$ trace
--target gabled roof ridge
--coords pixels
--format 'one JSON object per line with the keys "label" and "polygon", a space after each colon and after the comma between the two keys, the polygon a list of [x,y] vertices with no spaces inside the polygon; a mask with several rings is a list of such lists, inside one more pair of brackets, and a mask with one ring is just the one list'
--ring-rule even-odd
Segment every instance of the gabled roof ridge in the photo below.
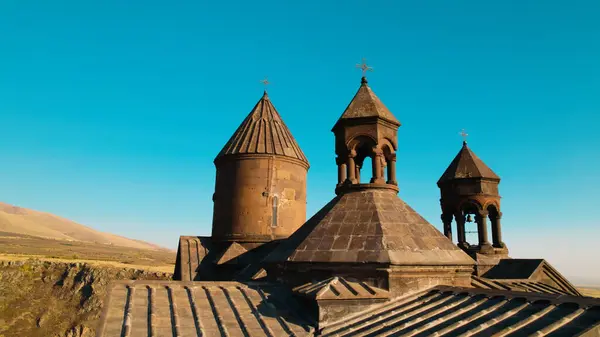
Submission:
{"label": "gabled roof ridge", "polygon": [[225,249],[218,253],[215,259],[216,264],[219,265],[223,264],[235,259],[248,251],[245,247],[236,242],[231,242]]}
{"label": "gabled roof ridge", "polygon": [[570,291],[581,296],[583,296],[579,290],[574,286],[559,272],[546,260],[541,258],[542,262],[534,272],[534,273],[538,271],[538,269],[542,269],[546,268],[551,272],[552,272],[557,279],[552,281],[554,281],[560,286],[566,288]]}
{"label": "gabled roof ridge", "polygon": [[321,289],[316,292],[315,297],[315,298],[319,298],[321,297],[331,290],[332,284],[337,283],[337,277],[334,277],[331,281],[326,283]]}
{"label": "gabled roof ridge", "polygon": [[461,293],[478,294],[486,295],[490,297],[498,295],[502,295],[510,299],[517,298],[522,298],[529,302],[534,302],[538,300],[549,300],[552,304],[573,303],[580,305],[581,307],[594,306],[600,306],[600,298],[585,297],[581,296],[576,296],[569,294],[557,294],[534,292],[529,292],[509,290],[492,289],[459,287],[453,286],[439,285],[428,289],[431,290],[437,290],[443,292],[451,292],[457,294]]}
{"label": "gabled roof ridge", "polygon": [[293,288],[292,291],[298,294],[316,299],[316,300],[327,299],[338,299],[342,300],[353,299],[366,299],[389,298],[389,293],[387,290],[364,284],[362,281],[351,281],[339,276],[334,276],[323,280],[310,282]]}

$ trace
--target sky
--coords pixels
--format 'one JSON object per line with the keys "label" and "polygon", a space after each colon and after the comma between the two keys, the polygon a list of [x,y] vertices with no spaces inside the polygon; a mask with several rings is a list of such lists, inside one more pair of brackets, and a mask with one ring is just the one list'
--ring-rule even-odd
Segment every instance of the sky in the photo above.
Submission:
{"label": "sky", "polygon": [[470,148],[501,177],[503,235],[513,257],[544,258],[575,282],[600,284],[600,248],[596,240],[600,235],[600,132],[600,1],[495,1],[275,1],[77,1],[7,0],[0,2],[0,201],[59,215],[97,229],[176,248],[179,235],[210,235],[215,170],[213,159],[264,92],[261,80],[268,75],[270,98],[310,161],[307,208],[310,217],[333,197],[337,174],[331,128],[359,87],[361,73],[355,66],[364,56],[375,71],[368,74],[370,86],[399,121],[397,169],[401,198],[441,230],[439,192],[436,182],[461,146],[460,129],[466,129]]}

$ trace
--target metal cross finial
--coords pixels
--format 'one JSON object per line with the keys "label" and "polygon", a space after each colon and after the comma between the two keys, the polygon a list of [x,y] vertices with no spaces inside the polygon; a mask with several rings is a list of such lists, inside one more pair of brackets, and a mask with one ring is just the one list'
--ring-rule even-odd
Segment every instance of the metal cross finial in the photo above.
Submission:
{"label": "metal cross finial", "polygon": [[269,82],[267,77],[264,78],[264,79],[259,82],[263,83],[264,87],[264,91],[266,92],[267,90],[267,86],[271,83]]}
{"label": "metal cross finial", "polygon": [[366,58],[363,58],[361,64],[357,64],[356,67],[362,70],[362,76],[365,77],[366,77],[366,72],[369,71],[373,72],[373,68],[368,66],[366,62]]}
{"label": "metal cross finial", "polygon": [[467,144],[466,143],[468,135],[465,130],[466,129],[462,129],[460,133],[458,134],[461,135],[463,138],[463,143]]}

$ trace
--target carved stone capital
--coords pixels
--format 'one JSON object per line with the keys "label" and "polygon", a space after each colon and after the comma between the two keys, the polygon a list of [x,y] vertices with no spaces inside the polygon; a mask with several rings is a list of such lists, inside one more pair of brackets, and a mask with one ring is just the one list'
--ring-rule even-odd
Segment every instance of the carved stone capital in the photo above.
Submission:
{"label": "carved stone capital", "polygon": [[454,217],[457,223],[462,223],[463,225],[466,221],[466,215],[461,212],[456,212],[455,214],[454,212]]}
{"label": "carved stone capital", "polygon": [[451,213],[442,213],[441,215],[441,219],[444,223],[448,222],[448,223],[452,221],[453,219],[453,214]]}
{"label": "carved stone capital", "polygon": [[348,157],[351,158],[355,158],[357,156],[357,152],[355,150],[351,150],[350,152],[349,150]]}
{"label": "carved stone capital", "polygon": [[374,147],[373,146],[372,151],[373,156],[374,156],[378,157],[383,156],[383,151],[380,149],[376,147]]}

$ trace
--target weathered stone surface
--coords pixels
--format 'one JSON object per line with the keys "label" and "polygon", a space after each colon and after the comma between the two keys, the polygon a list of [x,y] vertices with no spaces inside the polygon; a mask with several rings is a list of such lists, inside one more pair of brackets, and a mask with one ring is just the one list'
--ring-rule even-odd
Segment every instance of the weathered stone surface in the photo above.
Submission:
{"label": "weathered stone surface", "polygon": [[347,107],[341,115],[340,120],[347,119],[377,117],[381,118],[395,124],[400,125],[400,123],[375,94],[367,84],[367,80],[363,77],[359,89]]}
{"label": "weathered stone surface", "polygon": [[489,280],[497,284],[502,284],[507,290],[524,291],[532,291],[543,292],[565,294],[577,296],[581,296],[581,294],[570,282],[544,259],[514,259],[509,258],[501,260],[478,280]]}
{"label": "weathered stone surface", "polygon": [[309,166],[306,158],[269,98],[265,93],[217,156],[215,160],[217,171],[215,186],[212,234],[213,240],[244,242],[267,242],[277,238],[285,238],[295,231],[306,219],[306,176]]}
{"label": "weathered stone surface", "polygon": [[549,285],[542,281],[527,279],[492,279],[473,275],[471,279],[471,285],[476,288],[488,289],[507,290],[518,292],[531,292],[536,293],[559,294],[578,296],[583,296],[577,291],[566,290],[553,286]]}
{"label": "weathered stone surface", "polygon": [[457,179],[474,178],[483,178],[500,181],[500,177],[496,174],[468,147],[466,142],[464,142],[463,146],[459,152],[442,175],[438,181],[438,184]]}
{"label": "weathered stone surface", "polygon": [[545,335],[570,337],[586,335],[600,325],[600,300],[582,297],[451,287],[436,287],[392,299],[382,303],[363,306],[344,306],[344,301],[333,301],[320,306],[318,319],[306,317],[307,308],[294,299],[285,287],[261,283],[245,284],[234,282],[119,281],[111,283],[107,304],[104,308],[97,337],[174,335],[183,337],[192,336],[343,336],[436,335],[458,336],[464,333],[491,336],[497,333],[510,333],[515,336],[528,336],[538,331]]}
{"label": "weathered stone surface", "polygon": [[291,291],[302,296],[317,300],[349,300],[372,299],[387,299],[391,296],[387,290],[373,287],[364,282],[348,280],[341,277],[333,277],[322,281],[312,282],[296,287]]}
{"label": "weathered stone surface", "polygon": [[474,265],[474,261],[398,197],[393,190],[369,190],[349,192],[335,198],[296,232],[268,257],[267,261],[272,262],[361,263],[384,263],[396,265]]}
{"label": "weathered stone surface", "polygon": [[207,256],[213,256],[213,260],[219,251],[216,245],[214,245],[210,237],[181,236],[179,242],[173,278],[174,280],[185,281],[198,280],[201,276],[210,279],[214,273],[214,263],[208,263]]}
{"label": "weathered stone surface", "polygon": [[279,114],[273,105],[266,92],[264,94],[225,145],[216,158],[216,161],[225,156],[240,154],[269,154],[289,157],[303,162],[308,165],[307,159]]}
{"label": "weathered stone surface", "polygon": [[234,282],[146,282],[122,281],[111,283],[106,305],[103,310],[101,322],[99,326],[98,337],[131,336],[284,336],[294,335],[298,336],[309,335],[314,329],[309,319],[304,318],[302,311],[287,289],[281,286],[257,283],[250,285]]}
{"label": "weathered stone surface", "polygon": [[264,276],[261,272],[263,266],[261,262],[280,242],[274,241],[265,243],[247,242],[234,242],[217,240],[215,241],[210,237],[181,236],[178,249],[173,279],[179,281],[201,281],[250,280]]}
{"label": "weathered stone surface", "polygon": [[259,154],[261,155],[235,155],[227,156],[217,162],[217,174],[215,186],[212,236],[213,240],[260,242],[267,242],[277,238],[286,238],[306,221],[306,182],[307,166],[297,160],[292,160],[286,157]]}
{"label": "weathered stone surface", "polygon": [[224,264],[230,262],[244,254],[249,251],[237,242],[231,242],[225,250],[217,255],[217,259],[216,264],[221,265],[219,264]]}
{"label": "weathered stone surface", "polygon": [[600,323],[600,301],[581,297],[519,293],[504,291],[447,287],[436,288],[401,297],[359,313],[328,326],[324,326],[320,332],[321,336],[388,336],[392,335],[431,336],[453,336],[466,335],[489,336],[496,335],[529,336],[539,331],[543,335],[567,337],[588,335],[589,331],[595,331]]}

